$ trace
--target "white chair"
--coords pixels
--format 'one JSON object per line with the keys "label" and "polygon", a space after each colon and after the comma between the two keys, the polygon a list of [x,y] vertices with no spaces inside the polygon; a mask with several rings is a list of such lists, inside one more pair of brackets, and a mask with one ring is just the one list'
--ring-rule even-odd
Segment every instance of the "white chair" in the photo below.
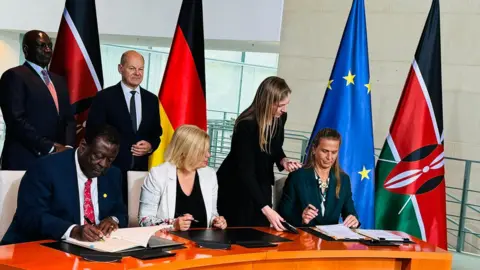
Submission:
{"label": "white chair", "polygon": [[285,184],[287,177],[285,176],[286,177],[277,178],[274,185],[273,190],[273,194],[272,199],[273,209],[277,211],[278,210],[278,206],[283,192],[283,188]]}
{"label": "white chair", "polygon": [[0,239],[2,239],[8,228],[12,220],[16,210],[17,204],[17,199],[20,182],[25,172],[26,171],[8,171],[4,170],[0,172]]}
{"label": "white chair", "polygon": [[141,190],[144,180],[148,174],[148,172],[142,171],[128,171],[127,174],[128,183],[127,181],[128,189],[128,227],[139,227],[138,218],[139,202]]}

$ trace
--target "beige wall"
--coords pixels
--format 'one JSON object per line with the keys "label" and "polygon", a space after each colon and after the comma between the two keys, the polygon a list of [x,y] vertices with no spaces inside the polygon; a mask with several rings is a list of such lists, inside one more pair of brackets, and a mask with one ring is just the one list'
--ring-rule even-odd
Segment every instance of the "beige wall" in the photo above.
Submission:
{"label": "beige wall", "polygon": [[0,31],[0,74],[3,74],[4,71],[14,66],[18,65],[20,54],[19,56],[20,50],[19,34],[5,31]]}
{"label": "beige wall", "polygon": [[[278,75],[286,79],[293,91],[287,128],[306,131],[311,131],[318,112],[331,71],[352,1],[348,0],[285,0],[281,37]],[[480,0],[440,0],[441,14],[442,56],[445,146],[447,156],[469,159],[480,160],[480,114],[478,110],[480,106],[480,29]],[[372,106],[375,147],[382,147],[400,96],[409,69],[431,4],[431,0],[365,0],[366,4],[372,93]],[[447,185],[461,187],[463,182],[464,163],[448,161],[446,165],[446,172]],[[472,167],[471,189],[480,190],[480,164]],[[459,215],[459,205],[448,204],[448,212]],[[470,193],[469,203],[480,204],[480,196]],[[478,232],[480,228],[480,223],[468,224]],[[461,192],[450,191],[450,193],[460,199]]]}

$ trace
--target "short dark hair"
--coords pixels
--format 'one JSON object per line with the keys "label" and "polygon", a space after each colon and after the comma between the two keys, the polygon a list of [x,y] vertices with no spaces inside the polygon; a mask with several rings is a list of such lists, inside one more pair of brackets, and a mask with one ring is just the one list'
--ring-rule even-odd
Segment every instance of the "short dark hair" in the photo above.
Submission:
{"label": "short dark hair", "polygon": [[85,140],[88,145],[90,145],[97,140],[97,139],[102,138],[107,142],[111,144],[118,145],[120,145],[120,136],[118,132],[113,126],[107,125],[101,125],[103,126],[93,127],[89,127],[86,131],[85,136]]}

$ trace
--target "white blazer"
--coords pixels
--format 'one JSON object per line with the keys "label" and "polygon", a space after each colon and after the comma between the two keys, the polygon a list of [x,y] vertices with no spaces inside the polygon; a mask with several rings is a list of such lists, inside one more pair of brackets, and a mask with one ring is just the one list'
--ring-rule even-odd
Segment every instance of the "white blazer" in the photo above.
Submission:
{"label": "white blazer", "polygon": [[[162,164],[151,169],[145,180],[141,190],[139,210],[139,222],[141,226],[153,225],[157,221],[174,218],[176,202],[177,184],[177,170],[176,166],[168,162]],[[210,227],[214,218],[218,216],[217,207],[217,197],[218,187],[216,173],[211,167],[205,167],[197,170],[199,178],[200,186],[205,205],[207,220],[207,226]]]}

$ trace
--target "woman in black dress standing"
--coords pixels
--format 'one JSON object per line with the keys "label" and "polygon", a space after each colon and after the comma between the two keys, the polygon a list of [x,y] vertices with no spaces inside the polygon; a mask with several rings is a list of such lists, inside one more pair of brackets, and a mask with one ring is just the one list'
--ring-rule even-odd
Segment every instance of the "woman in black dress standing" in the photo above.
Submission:
{"label": "woman in black dress standing", "polygon": [[235,123],[230,152],[218,170],[217,175],[219,185],[217,206],[220,214],[224,216],[229,222],[230,226],[267,226],[271,225],[278,231],[286,230],[281,223],[283,219],[272,207],[272,186],[275,182],[273,164],[275,163],[279,170],[294,171],[302,166],[298,161],[291,161],[286,157],[282,147],[284,139],[284,127],[287,117],[286,111],[290,98],[291,91],[284,79],[274,76],[265,79],[258,88],[252,104],[240,114]]}

